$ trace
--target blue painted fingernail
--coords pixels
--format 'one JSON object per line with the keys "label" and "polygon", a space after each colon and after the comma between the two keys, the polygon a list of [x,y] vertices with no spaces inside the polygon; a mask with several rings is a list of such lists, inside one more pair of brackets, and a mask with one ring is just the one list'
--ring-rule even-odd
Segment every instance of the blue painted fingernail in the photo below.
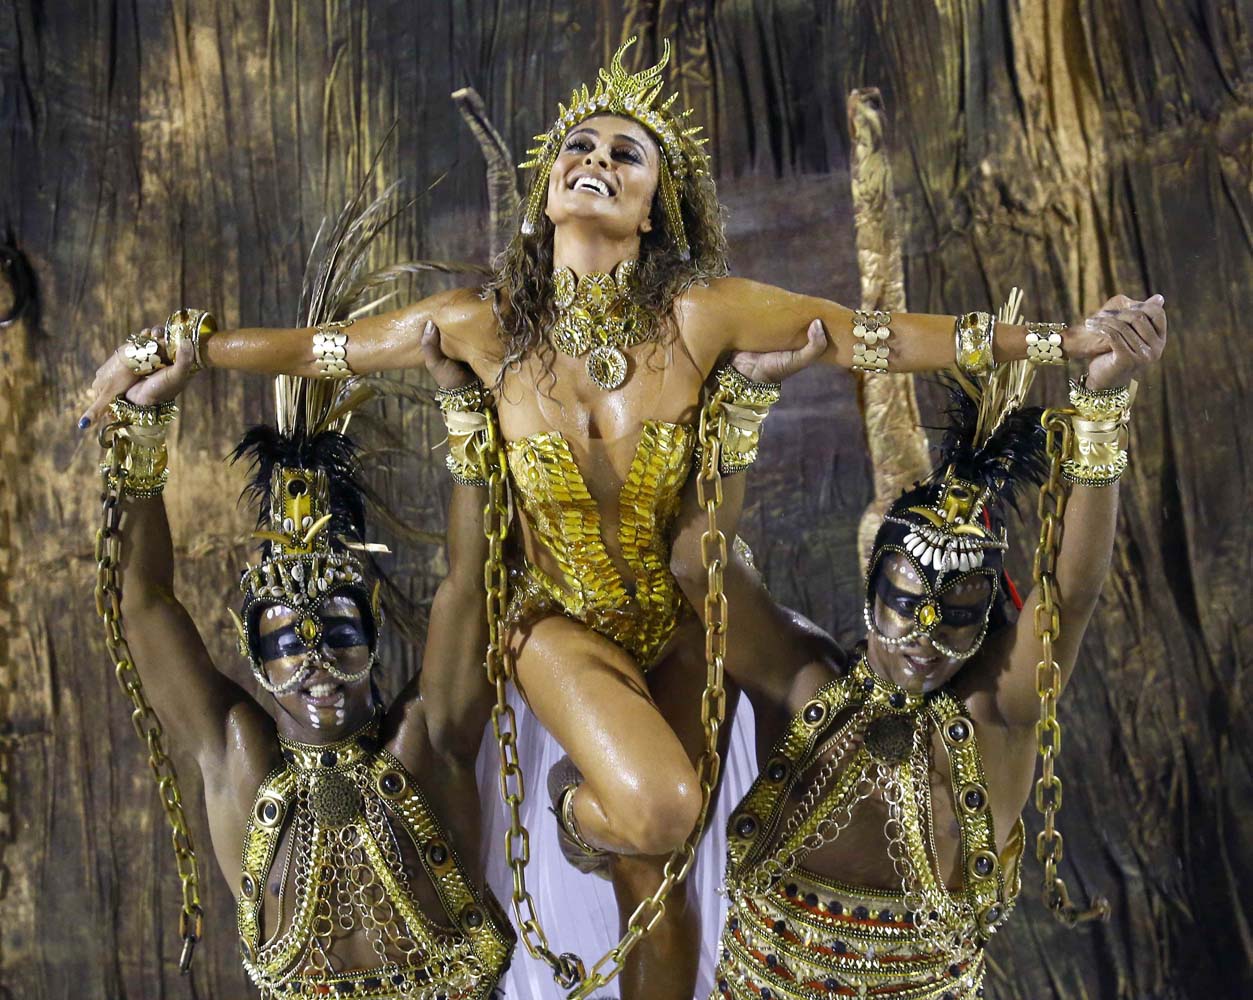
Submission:
{"label": "blue painted fingernail", "polygon": [[86,428],[90,423],[90,419],[84,415],[78,422],[78,429],[82,430]]}

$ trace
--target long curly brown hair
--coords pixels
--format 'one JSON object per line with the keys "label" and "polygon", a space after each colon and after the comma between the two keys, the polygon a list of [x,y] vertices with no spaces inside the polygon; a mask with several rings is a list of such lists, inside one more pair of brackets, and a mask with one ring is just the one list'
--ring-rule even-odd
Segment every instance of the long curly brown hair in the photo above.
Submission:
{"label": "long curly brown hair", "polygon": [[[683,260],[671,232],[659,196],[655,193],[650,213],[652,230],[642,235],[637,270],[629,298],[644,311],[648,339],[664,341],[678,332],[673,310],[676,299],[691,285],[727,274],[727,251],[722,208],[717,199],[715,185],[708,172],[690,172],[679,185],[679,204],[691,255]],[[552,351],[543,334],[556,320],[552,281],[554,228],[552,223],[542,211],[534,235],[524,236],[519,229],[494,263],[493,274],[483,291],[491,296],[501,339],[505,347],[500,379],[507,368],[535,351]],[[548,183],[548,174],[536,171],[521,204],[524,208],[535,185]]]}

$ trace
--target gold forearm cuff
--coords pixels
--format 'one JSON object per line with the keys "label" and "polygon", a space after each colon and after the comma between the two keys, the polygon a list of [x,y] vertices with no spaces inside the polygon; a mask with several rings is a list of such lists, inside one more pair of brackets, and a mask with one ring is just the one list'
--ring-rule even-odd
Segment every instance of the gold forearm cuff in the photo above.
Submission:
{"label": "gold forearm cuff", "polygon": [[181,309],[171,314],[165,325],[165,333],[166,347],[172,364],[181,349],[189,349],[192,353],[192,371],[199,371],[204,367],[201,354],[201,346],[217,331],[217,325],[213,316],[205,310],[191,309]]}
{"label": "gold forearm cuff", "polygon": [[892,320],[890,312],[877,310],[873,311],[856,310],[853,314],[853,335],[858,341],[855,345],[851,370],[869,374],[881,374],[888,372],[890,351],[887,341],[892,333],[890,326]]}
{"label": "gold forearm cuff", "polygon": [[994,316],[985,312],[969,312],[958,317],[955,323],[955,358],[957,366],[963,373],[972,378],[987,377],[995,367],[993,355],[993,343],[996,321]]}
{"label": "gold forearm cuff", "polygon": [[1067,327],[1062,323],[1028,322],[1026,338],[1027,358],[1031,363],[1039,365],[1064,365],[1067,360],[1064,352],[1062,336]]}
{"label": "gold forearm cuff", "polygon": [[321,377],[331,379],[344,379],[352,377],[355,373],[351,368],[347,359],[347,347],[349,335],[342,331],[353,323],[352,319],[321,323],[315,329],[312,345],[315,366]]}
{"label": "gold forearm cuff", "polygon": [[488,419],[485,411],[489,398],[483,383],[476,379],[467,385],[452,389],[439,389],[436,393],[436,400],[447,427],[449,452],[444,461],[454,481],[461,485],[472,486],[487,486],[482,474],[481,457],[488,444]]}

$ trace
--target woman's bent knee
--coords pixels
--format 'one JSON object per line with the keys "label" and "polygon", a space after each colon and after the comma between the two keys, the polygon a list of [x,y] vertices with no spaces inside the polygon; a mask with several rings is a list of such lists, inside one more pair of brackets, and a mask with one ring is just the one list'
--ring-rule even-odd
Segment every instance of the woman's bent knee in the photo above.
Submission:
{"label": "woman's bent knee", "polygon": [[608,815],[609,821],[622,838],[639,854],[650,855],[668,854],[686,841],[698,819],[701,805],[700,787],[695,772],[689,768],[686,772],[661,780],[651,780],[627,794],[618,796]]}

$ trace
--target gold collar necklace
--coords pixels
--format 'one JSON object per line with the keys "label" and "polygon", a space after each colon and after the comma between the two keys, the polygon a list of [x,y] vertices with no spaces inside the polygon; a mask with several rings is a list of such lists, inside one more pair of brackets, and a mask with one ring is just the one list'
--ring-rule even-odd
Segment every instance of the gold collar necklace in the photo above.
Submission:
{"label": "gold collar necklace", "polygon": [[571,357],[587,356],[586,366],[589,377],[599,387],[606,390],[618,389],[627,379],[628,360],[622,349],[647,340],[641,309],[628,296],[628,288],[636,270],[637,260],[629,259],[618,263],[612,275],[601,272],[590,272],[577,279],[571,269],[560,267],[553,274],[554,298],[558,316],[549,334],[550,341],[556,349]]}

